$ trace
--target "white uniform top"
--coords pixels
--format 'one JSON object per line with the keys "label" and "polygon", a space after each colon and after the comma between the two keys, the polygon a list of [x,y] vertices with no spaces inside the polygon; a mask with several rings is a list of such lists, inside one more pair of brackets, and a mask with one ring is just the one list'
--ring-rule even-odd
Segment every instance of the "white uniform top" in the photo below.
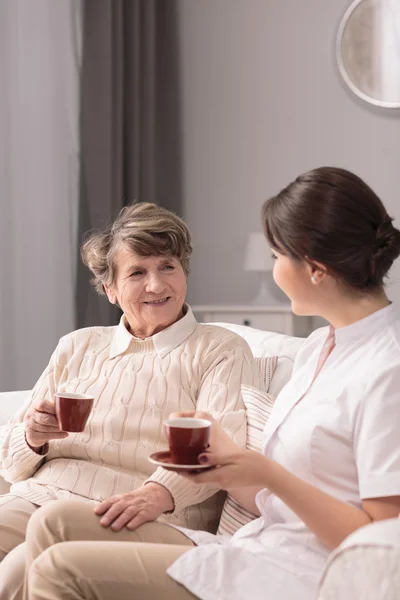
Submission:
{"label": "white uniform top", "polygon": [[[264,431],[263,453],[299,477],[334,497],[356,507],[362,507],[362,499],[400,495],[400,323],[391,305],[349,326],[335,330],[336,345],[313,383],[320,355],[329,332],[328,326],[315,331],[305,342],[296,358],[292,378],[279,395]],[[329,551],[294,513],[275,495],[263,489],[257,496],[256,501],[262,516],[242,528],[231,538],[184,530],[199,546],[182,555],[168,570],[168,574],[202,600],[310,600],[314,598],[317,583]]]}

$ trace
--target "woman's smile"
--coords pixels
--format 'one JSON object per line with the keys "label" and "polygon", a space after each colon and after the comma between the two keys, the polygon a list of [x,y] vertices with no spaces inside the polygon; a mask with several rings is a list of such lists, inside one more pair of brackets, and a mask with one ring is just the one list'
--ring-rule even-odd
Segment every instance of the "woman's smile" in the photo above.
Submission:
{"label": "woman's smile", "polygon": [[158,307],[156,308],[162,307],[166,305],[170,299],[170,296],[167,296],[162,298],[153,300],[149,300],[142,302],[145,304],[154,307]]}

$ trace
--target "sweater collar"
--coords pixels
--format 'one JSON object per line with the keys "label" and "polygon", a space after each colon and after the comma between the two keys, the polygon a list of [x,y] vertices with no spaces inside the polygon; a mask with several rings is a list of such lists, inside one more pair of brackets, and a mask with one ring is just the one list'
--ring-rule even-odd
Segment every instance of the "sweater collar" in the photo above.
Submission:
{"label": "sweater collar", "polygon": [[135,337],[129,332],[126,326],[125,316],[122,315],[111,343],[110,352],[110,359],[125,353],[131,345],[134,352],[136,350],[149,351],[154,348],[158,355],[163,358],[170,352],[177,347],[193,333],[197,326],[197,322],[189,305],[184,305],[185,314],[182,318],[160,332],[142,340]]}

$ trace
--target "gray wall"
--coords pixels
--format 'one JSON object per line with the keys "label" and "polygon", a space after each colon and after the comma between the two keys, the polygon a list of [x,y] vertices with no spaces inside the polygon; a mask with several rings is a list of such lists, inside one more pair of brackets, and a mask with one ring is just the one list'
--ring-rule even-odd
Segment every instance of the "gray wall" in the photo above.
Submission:
{"label": "gray wall", "polygon": [[74,289],[77,247],[76,221],[79,172],[79,61],[81,0],[58,2],[51,0],[1,0],[0,5],[0,81],[4,83],[0,95],[0,391],[31,388],[46,366],[59,338],[74,328]]}
{"label": "gray wall", "polygon": [[[302,171],[322,165],[344,166],[360,175],[379,193],[399,226],[400,208],[399,188],[400,172],[400,113],[376,109],[356,99],[341,82],[334,63],[334,44],[337,26],[350,0],[180,0],[180,31],[181,35],[185,189],[186,218],[193,233],[195,246],[188,299],[193,303],[208,302],[233,303],[245,302],[251,298],[257,284],[255,276],[244,272],[242,267],[246,238],[249,232],[260,230],[259,213],[263,200],[276,192]],[[391,298],[400,301],[400,260],[392,273]]]}

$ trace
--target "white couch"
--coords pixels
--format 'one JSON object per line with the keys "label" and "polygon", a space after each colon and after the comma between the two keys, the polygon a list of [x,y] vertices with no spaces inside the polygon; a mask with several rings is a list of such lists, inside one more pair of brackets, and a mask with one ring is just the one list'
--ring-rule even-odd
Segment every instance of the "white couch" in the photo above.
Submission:
{"label": "white couch", "polygon": [[[393,519],[364,527],[353,534],[332,554],[321,584],[317,600],[400,600],[400,519]],[[303,340],[299,338],[290,337],[275,333],[257,330],[249,327],[223,323],[219,324],[241,335],[249,344],[255,356],[279,356],[278,364],[270,386],[271,393],[276,396],[290,377],[294,359]],[[30,392],[18,392],[0,393],[0,426],[4,424],[21,406]],[[0,476],[0,493],[8,492],[9,486]]]}

